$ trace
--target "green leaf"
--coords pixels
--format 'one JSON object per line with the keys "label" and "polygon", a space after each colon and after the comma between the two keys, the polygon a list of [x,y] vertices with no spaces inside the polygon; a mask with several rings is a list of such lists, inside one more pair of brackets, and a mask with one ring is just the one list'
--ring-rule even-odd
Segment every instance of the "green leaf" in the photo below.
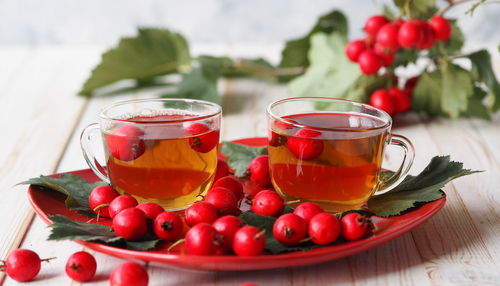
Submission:
{"label": "green leaf", "polygon": [[[309,60],[307,56],[311,45],[310,42],[310,38],[316,33],[331,33],[336,32],[344,36],[347,36],[348,26],[346,17],[342,12],[335,10],[327,14],[321,16],[308,34],[301,38],[287,41],[283,50],[282,51],[282,58],[279,66],[280,68],[303,67],[309,66]],[[288,77],[282,77],[282,81],[288,81],[294,78],[292,75]]]}
{"label": "green leaf", "polygon": [[424,111],[432,116],[442,115],[443,113],[441,107],[442,82],[442,76],[439,71],[435,71],[430,73],[426,72],[421,74],[418,82],[414,90],[412,100],[412,108],[416,111]]}
{"label": "green leaf", "polygon": [[383,10],[382,15],[383,15],[388,18],[388,19],[393,20],[396,18],[395,13],[391,8],[389,5],[384,4],[383,6]]}
{"label": "green leaf", "polygon": [[228,164],[231,168],[235,170],[235,176],[240,177],[244,177],[246,174],[250,163],[254,158],[258,156],[267,154],[267,147],[253,147],[241,144],[230,142],[223,142],[221,149],[222,155],[226,156],[226,160]]}
{"label": "green leaf", "polygon": [[219,94],[217,90],[217,82],[215,79],[216,75],[207,73],[211,68],[217,68],[214,66],[209,67],[205,66],[206,67],[198,67],[194,68],[188,73],[183,75],[182,80],[178,86],[176,92],[164,94],[160,97],[175,98],[182,98],[199,99],[209,101],[216,103],[220,103],[220,98]]}
{"label": "green leaf", "polygon": [[469,98],[467,110],[461,113],[461,116],[466,117],[474,117],[481,118],[486,120],[490,120],[491,118],[490,112],[489,108],[485,105],[485,98],[487,97],[487,93],[479,87],[474,87],[474,91],[473,96]]}
{"label": "green leaf", "polygon": [[481,50],[468,55],[468,57],[471,61],[473,66],[477,71],[479,75],[479,79],[486,84],[489,90],[494,96],[495,100],[494,99],[493,111],[497,111],[500,110],[500,85],[495,74],[493,70],[491,61],[491,57],[488,51],[484,50]]}
{"label": "green leaf", "polygon": [[456,20],[450,20],[452,28],[452,32],[450,38],[444,45],[446,52],[449,55],[453,55],[456,53],[460,53],[464,44],[464,36],[461,30],[458,25]]}
{"label": "green leaf", "polygon": [[436,5],[436,0],[393,0],[394,4],[402,11],[409,11],[410,13],[409,17],[414,18],[428,18],[437,12]]}
{"label": "green leaf", "polygon": [[442,77],[443,78],[442,83],[441,106],[442,110],[451,117],[454,118],[458,117],[461,113],[467,110],[468,106],[468,98],[472,96],[473,92],[473,86],[470,72],[467,71],[456,65],[448,63],[446,66],[442,65],[441,67]]}
{"label": "green leaf", "polygon": [[119,43],[117,47],[109,50],[102,55],[101,63],[93,70],[91,75],[87,80],[79,93],[83,95],[89,96],[93,93],[95,89],[108,85],[124,79],[134,79],[138,81],[160,75],[179,72],[190,65],[190,60],[188,46],[185,40],[181,35],[165,29],[147,28],[139,28],[137,37],[127,38],[123,38]]}
{"label": "green leaf", "polygon": [[417,176],[409,176],[397,187],[385,194],[373,196],[368,202],[368,209],[377,216],[386,217],[398,215],[420,204],[436,200],[443,196],[442,187],[452,180],[460,177],[478,172],[463,168],[463,163],[451,161],[449,156],[435,156],[423,171]]}

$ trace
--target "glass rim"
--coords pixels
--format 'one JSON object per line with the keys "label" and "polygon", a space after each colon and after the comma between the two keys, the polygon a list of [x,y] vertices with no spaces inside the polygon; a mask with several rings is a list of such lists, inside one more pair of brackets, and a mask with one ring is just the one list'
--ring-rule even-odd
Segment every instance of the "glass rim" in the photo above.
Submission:
{"label": "glass rim", "polygon": [[[291,98],[288,98],[277,100],[269,104],[266,111],[275,120],[277,120],[283,123],[306,129],[328,131],[340,131],[345,132],[347,129],[350,132],[367,132],[376,130],[380,130],[389,128],[392,124],[392,117],[386,112],[382,110],[365,103],[344,99],[337,98],[321,97],[295,97]],[[337,102],[349,104],[356,106],[363,107],[369,110],[373,110],[380,113],[383,116],[377,117],[384,121],[384,124],[379,126],[373,127],[364,127],[363,129],[335,128],[314,127],[297,123],[284,119],[284,118],[273,113],[272,109],[276,106],[283,103],[293,101],[317,101],[315,100],[321,101],[322,100],[324,101]],[[370,115],[357,111],[352,112],[344,112],[346,113]],[[334,111],[333,109],[328,111]]]}
{"label": "glass rim", "polygon": [[[131,123],[138,124],[162,124],[195,121],[201,120],[220,115],[222,112],[221,106],[215,103],[209,101],[193,99],[183,98],[146,98],[144,99],[135,99],[119,101],[106,106],[101,109],[98,115],[101,119],[114,121],[118,121]],[[193,116],[180,119],[167,120],[155,121],[136,121],[127,119],[117,118],[108,115],[107,112],[112,109],[119,106],[134,103],[141,103],[144,102],[181,102],[188,103],[209,105],[211,107],[215,108],[215,111],[203,115],[199,115],[193,114]]]}

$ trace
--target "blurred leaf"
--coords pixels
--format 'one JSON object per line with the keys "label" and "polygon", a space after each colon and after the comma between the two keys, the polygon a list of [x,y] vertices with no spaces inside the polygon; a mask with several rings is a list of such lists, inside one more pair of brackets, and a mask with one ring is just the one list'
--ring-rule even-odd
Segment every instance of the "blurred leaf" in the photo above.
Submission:
{"label": "blurred leaf", "polygon": [[461,113],[461,116],[466,117],[474,117],[481,118],[487,120],[491,119],[490,111],[484,102],[487,95],[487,93],[478,87],[474,87],[474,91],[473,95],[469,99],[468,103],[467,110]]}
{"label": "blurred leaf", "polygon": [[416,63],[417,60],[419,56],[417,52],[418,51],[416,51],[412,49],[402,49],[395,53],[395,59],[393,65],[392,63],[392,67],[407,66],[407,65]]}
{"label": "blurred leaf", "polygon": [[400,9],[404,11],[410,11],[411,15],[407,15],[413,18],[427,18],[436,13],[437,12],[436,5],[437,0],[394,0],[393,3]]}
{"label": "blurred leaf", "polygon": [[395,13],[391,8],[389,5],[384,4],[383,6],[383,10],[382,15],[383,15],[388,18],[388,19],[393,20],[396,18]]}
{"label": "blurred leaf", "polygon": [[442,91],[442,76],[439,71],[435,71],[430,73],[426,72],[422,73],[414,90],[412,100],[412,108],[416,111],[424,111],[433,116],[442,115],[443,113],[441,107],[441,101],[440,99]]}
{"label": "blurred leaf", "polygon": [[468,56],[472,63],[473,67],[477,70],[480,80],[485,83],[489,90],[494,96],[495,98],[493,107],[493,111],[497,111],[500,110],[500,85],[493,70],[491,61],[491,57],[488,51],[484,50],[480,50],[469,55]]}
{"label": "blurred leaf", "polygon": [[147,28],[140,28],[136,37],[121,39],[117,47],[109,50],[102,55],[101,63],[93,70],[91,75],[87,80],[79,93],[82,95],[90,96],[95,89],[99,88],[124,79],[134,79],[138,81],[160,75],[177,72],[183,68],[190,65],[190,60],[188,46],[185,40],[181,35],[165,29]]}
{"label": "blurred leaf", "polygon": [[467,110],[468,106],[468,98],[472,96],[473,92],[473,88],[471,76],[469,72],[454,64],[448,63],[445,68],[443,64],[441,67],[442,77],[443,78],[442,83],[441,106],[442,110],[451,117],[454,118],[458,117],[461,113]]}
{"label": "blurred leaf", "polygon": [[189,73],[182,75],[182,81],[178,84],[177,91],[170,93],[164,94],[160,97],[169,98],[182,98],[199,99],[209,101],[216,103],[220,103],[220,97],[217,90],[217,81],[213,79],[216,76],[212,75],[208,76],[203,72],[203,68],[197,67],[192,69]]}

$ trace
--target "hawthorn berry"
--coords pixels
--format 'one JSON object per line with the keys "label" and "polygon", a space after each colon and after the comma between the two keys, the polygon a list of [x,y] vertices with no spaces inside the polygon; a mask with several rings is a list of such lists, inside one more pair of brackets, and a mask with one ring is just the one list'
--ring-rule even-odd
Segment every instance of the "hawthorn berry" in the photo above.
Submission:
{"label": "hawthorn berry", "polygon": [[111,273],[110,276],[110,285],[115,286],[147,286],[149,281],[149,277],[146,269],[142,266],[134,262],[126,262],[116,267]]}
{"label": "hawthorn berry", "polygon": [[392,116],[395,114],[396,110],[396,103],[394,97],[391,96],[388,91],[383,89],[379,89],[374,92],[370,97],[369,101],[370,105],[385,111],[386,112],[390,115]]}
{"label": "hawthorn berry", "polygon": [[215,171],[214,181],[216,181],[223,177],[228,176],[229,174],[229,167],[226,161],[222,160],[219,159],[217,163],[216,172]]}
{"label": "hawthorn berry", "polygon": [[358,64],[363,74],[368,75],[374,74],[378,72],[378,71],[382,65],[382,62],[378,55],[372,50],[367,50],[363,52],[359,56],[358,60]]}
{"label": "hawthorn berry", "polygon": [[185,243],[186,251],[191,254],[198,255],[213,255],[220,249],[221,245],[221,239],[218,235],[217,232],[213,226],[207,223],[199,223],[188,230],[185,237]]}
{"label": "hawthorn berry", "polygon": [[268,145],[275,147],[278,147],[284,145],[287,141],[287,137],[276,132],[272,131],[271,130],[269,134]]}
{"label": "hawthorn berry", "polygon": [[399,49],[398,36],[399,29],[399,25],[395,23],[387,23],[379,30],[376,36],[376,42],[384,47],[388,48],[394,51],[396,51]]}
{"label": "hawthorn berry", "polygon": [[154,221],[154,232],[158,238],[168,241],[172,241],[178,238],[182,232],[183,228],[183,223],[180,217],[176,214],[168,211],[164,211],[157,216]]}
{"label": "hawthorn berry", "polygon": [[320,213],[324,212],[321,208],[320,206],[315,203],[311,202],[303,202],[298,205],[295,209],[293,213],[298,216],[302,218],[307,223],[309,223],[310,219],[317,214]]}
{"label": "hawthorn berry", "polygon": [[127,240],[133,241],[141,239],[147,233],[148,229],[146,221],[146,216],[143,211],[136,208],[128,208],[123,210],[114,216],[112,222],[112,228],[117,235],[122,237]]}
{"label": "hawthorn berry", "polygon": [[411,106],[411,100],[408,94],[402,90],[401,90],[397,88],[392,88],[388,90],[389,94],[394,98],[396,104],[395,105],[395,112],[398,113],[404,112],[410,110]]}
{"label": "hawthorn berry", "polygon": [[273,216],[277,216],[283,213],[284,207],[284,201],[276,191],[270,190],[262,190],[256,194],[252,200],[251,210],[255,213],[260,215]]}
{"label": "hawthorn berry", "polygon": [[87,252],[83,251],[78,252],[74,253],[68,258],[65,268],[66,273],[71,279],[79,282],[83,282],[90,281],[94,276],[96,272],[97,264],[94,256]]}
{"label": "hawthorn berry", "polygon": [[253,226],[248,225],[239,229],[235,234],[233,240],[233,251],[239,256],[255,256],[259,255],[264,251],[265,243],[265,236],[263,231]]}
{"label": "hawthorn berry", "polygon": [[263,187],[269,187],[271,184],[271,180],[269,170],[269,157],[266,155],[262,155],[253,159],[249,165],[250,177],[251,180],[257,183],[258,186]]}
{"label": "hawthorn berry", "polygon": [[400,26],[397,39],[400,46],[404,48],[416,47],[423,39],[423,33],[420,26],[417,21],[411,20],[405,22]]}
{"label": "hawthorn berry", "polygon": [[165,211],[163,207],[155,203],[151,202],[146,202],[148,203],[142,203],[137,205],[136,207],[145,213],[147,219],[153,220],[161,213]]}
{"label": "hawthorn berry", "polygon": [[217,209],[220,216],[225,215],[237,214],[239,210],[238,207],[238,199],[232,191],[221,187],[217,187],[210,190],[205,197],[204,201],[213,205]]}
{"label": "hawthorn berry", "polygon": [[370,218],[355,212],[353,212],[343,216],[340,222],[342,231],[342,237],[347,240],[357,240],[363,237],[368,234],[371,229],[372,225]]}
{"label": "hawthorn berry", "polygon": [[287,143],[288,148],[298,159],[305,160],[312,160],[320,156],[323,151],[324,147],[323,141],[319,139],[313,139],[320,136],[321,136],[321,132],[307,129],[300,129],[292,136],[288,138]]}
{"label": "hawthorn berry", "polygon": [[207,125],[200,123],[193,123],[186,127],[184,130],[186,134],[195,136],[189,138],[189,143],[192,149],[198,152],[203,153],[209,153],[212,149],[216,147],[219,141],[219,130],[210,131],[210,129]]}
{"label": "hawthorn berry", "polygon": [[443,17],[439,15],[435,15],[430,19],[429,24],[432,29],[434,32],[436,39],[440,41],[446,41],[450,38],[452,30],[452,29],[451,25],[449,21]]}
{"label": "hawthorn berry", "polygon": [[367,46],[364,40],[355,40],[350,42],[346,45],[345,52],[345,53],[348,59],[353,62],[357,62],[360,54],[367,49]]}
{"label": "hawthorn berry", "polygon": [[391,50],[382,46],[379,44],[375,44],[373,49],[374,53],[378,56],[382,66],[388,66],[392,65],[395,59],[395,53]]}
{"label": "hawthorn berry", "polygon": [[220,187],[225,188],[233,192],[233,193],[239,201],[243,198],[244,194],[243,187],[243,185],[236,177],[232,176],[226,176],[219,179],[213,184],[212,188],[216,188]]}
{"label": "hawthorn berry", "polygon": [[222,246],[225,251],[231,250],[234,236],[237,231],[245,225],[237,216],[228,215],[219,218],[212,223],[212,225],[219,234],[222,235]]}
{"label": "hawthorn berry", "polygon": [[384,16],[382,15],[375,15],[370,17],[366,20],[364,27],[365,32],[369,34],[369,35],[376,36],[380,29],[390,21]]}
{"label": "hawthorn berry", "polygon": [[114,216],[123,210],[129,208],[133,208],[137,206],[138,205],[138,201],[133,197],[128,195],[121,195],[113,199],[109,205],[109,214],[111,218],[114,218]]}
{"label": "hawthorn berry", "polygon": [[106,135],[106,145],[108,149],[112,156],[119,160],[124,161],[131,161],[136,159],[142,155],[145,151],[145,142],[140,138],[145,134],[142,130],[137,127],[130,125],[123,125],[115,130],[110,134]]}
{"label": "hawthorn berry", "polygon": [[205,201],[201,201],[195,203],[188,207],[185,211],[185,221],[188,226],[193,226],[199,223],[211,223],[215,221],[218,217],[218,209],[212,204]]}
{"label": "hawthorn berry", "polygon": [[276,119],[274,122],[274,124],[278,129],[285,130],[293,129],[295,127],[294,124],[300,124],[295,120],[287,118],[282,118],[280,119]]}
{"label": "hawthorn berry", "polygon": [[417,44],[417,48],[420,49],[429,49],[433,47],[436,41],[435,33],[434,32],[430,25],[426,22],[422,20],[416,21],[419,25],[420,29],[422,32],[422,38],[419,44]]}
{"label": "hawthorn berry", "polygon": [[119,193],[110,186],[108,184],[104,186],[99,186],[93,189],[88,198],[90,208],[97,214],[102,217],[110,217],[109,210],[109,205],[111,201],[115,198],[119,196]]}
{"label": "hawthorn berry", "polygon": [[16,249],[9,254],[3,265],[0,266],[1,270],[6,272],[9,277],[19,282],[24,282],[32,280],[39,272],[41,267],[41,260],[37,253],[31,250],[25,249]]}
{"label": "hawthorn berry", "polygon": [[410,97],[412,93],[413,95],[413,90],[414,90],[418,82],[419,78],[419,76],[415,76],[417,77],[412,77],[407,80],[406,81],[404,86],[404,90]]}
{"label": "hawthorn berry", "polygon": [[325,212],[317,214],[311,218],[308,227],[308,233],[313,243],[320,245],[326,245],[331,243],[335,241],[339,236],[341,232],[341,228],[340,223],[336,216]]}
{"label": "hawthorn berry", "polygon": [[307,224],[305,220],[298,216],[292,213],[288,213],[279,217],[275,222],[273,226],[273,234],[276,239],[281,243],[287,245],[294,245],[298,244],[306,237],[307,231]]}

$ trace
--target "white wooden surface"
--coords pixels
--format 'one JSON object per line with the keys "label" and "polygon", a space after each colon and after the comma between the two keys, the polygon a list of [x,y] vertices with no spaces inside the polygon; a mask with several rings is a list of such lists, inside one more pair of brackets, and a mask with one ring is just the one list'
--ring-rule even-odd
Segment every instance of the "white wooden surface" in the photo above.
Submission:
{"label": "white wooden surface", "polygon": [[[148,267],[151,285],[239,285],[244,282],[253,282],[259,285],[500,285],[500,240],[500,192],[500,177],[500,113],[490,122],[475,120],[452,120],[440,119],[425,123],[415,115],[409,114],[397,121],[404,123],[393,132],[408,136],[414,143],[418,152],[413,172],[419,172],[434,155],[451,154],[453,159],[463,161],[468,168],[485,170],[485,172],[456,180],[445,188],[448,200],[443,210],[425,224],[408,234],[371,250],[339,260],[304,267],[263,271],[215,273]],[[0,49],[0,123],[0,190],[2,199],[0,203],[0,255],[2,259],[13,249],[20,247],[32,249],[44,257],[58,256],[56,260],[44,265],[40,274],[30,285],[79,285],[65,276],[64,267],[67,257],[83,247],[71,242],[47,242],[48,230],[40,219],[34,217],[26,197],[25,186],[13,186],[18,182],[35,176],[86,168],[78,143],[79,134],[83,127],[97,119],[97,111],[105,105],[121,99],[155,96],[150,92],[131,93],[116,97],[106,97],[87,100],[75,95],[91,69],[99,59],[100,49],[91,47],[32,48],[11,47]],[[269,102],[286,96],[286,87],[253,80],[222,81],[219,87],[224,96],[223,140],[265,135],[265,108]],[[198,47],[200,51],[214,51],[219,54],[250,53],[275,55],[276,47],[262,46],[258,49],[233,45],[229,46]],[[98,262],[97,278],[87,285],[108,285],[107,276],[121,260],[94,252]],[[15,281],[2,277],[3,285],[17,285]]]}

